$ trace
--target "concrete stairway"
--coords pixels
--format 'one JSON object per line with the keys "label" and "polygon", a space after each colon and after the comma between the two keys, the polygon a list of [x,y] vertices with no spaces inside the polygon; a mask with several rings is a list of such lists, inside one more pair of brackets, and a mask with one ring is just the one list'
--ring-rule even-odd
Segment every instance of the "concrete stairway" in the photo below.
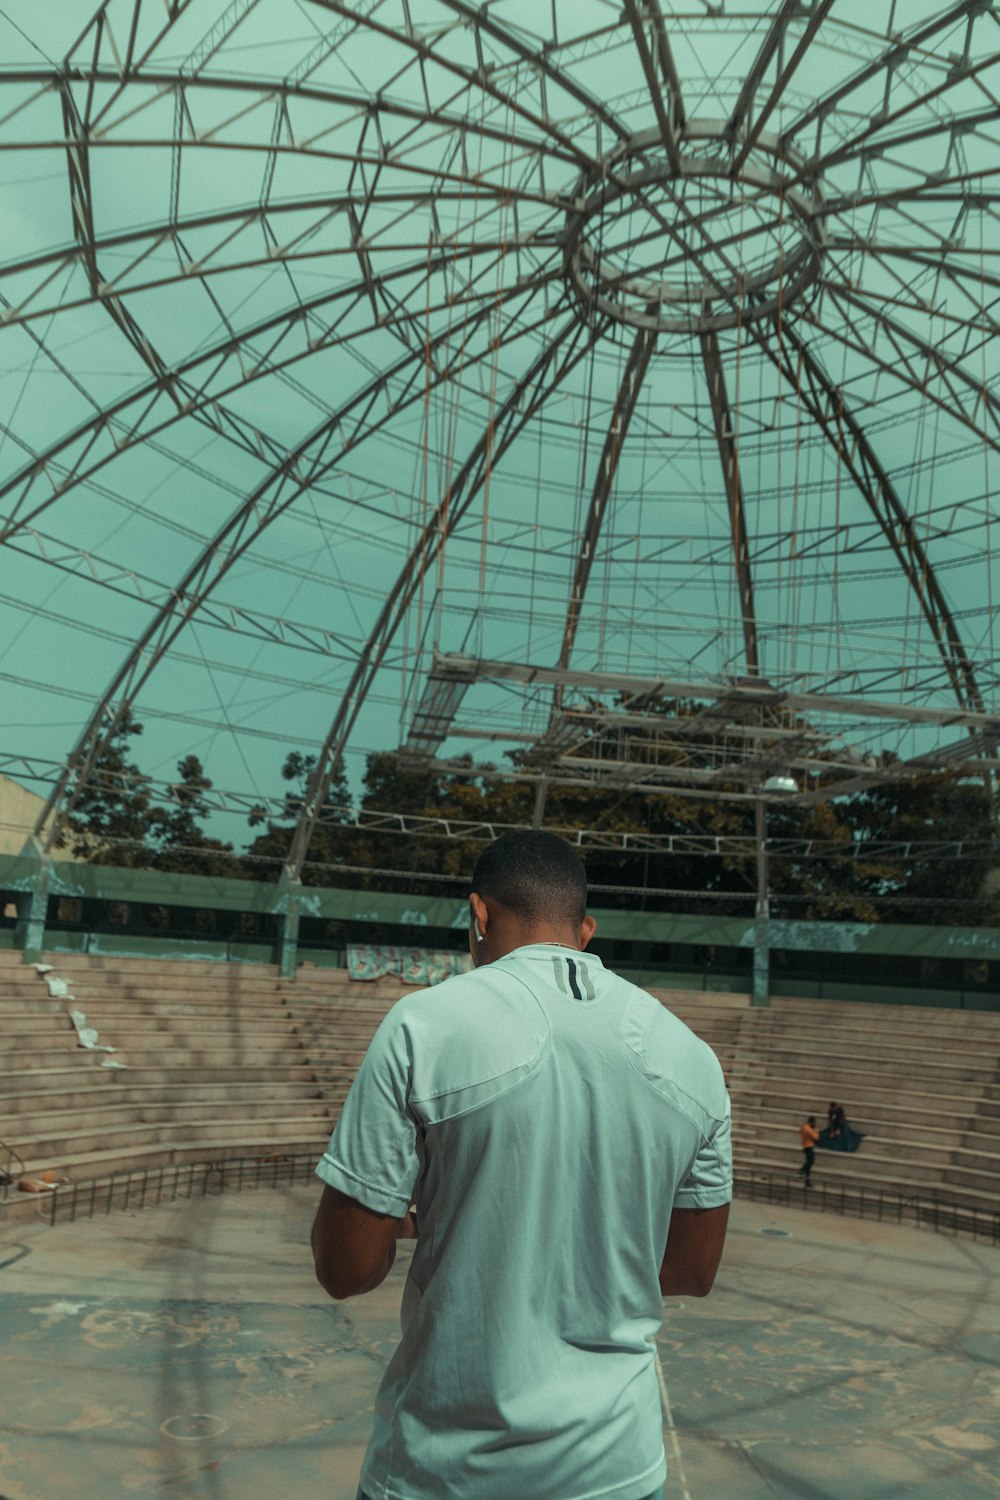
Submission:
{"label": "concrete stairway", "polygon": [[279,982],[279,993],[298,1034],[310,1066],[335,1117],[339,1112],[371,1039],[388,1010],[402,995],[412,993],[414,988],[391,978],[361,983],[350,980],[346,970],[327,970],[306,964],[299,967],[295,980]]}
{"label": "concrete stairway", "polygon": [[[67,981],[75,1000],[50,996],[43,978],[7,953],[0,955],[0,1027],[4,1036],[0,1073],[0,1135],[22,1156],[28,1176],[49,1170],[76,1183],[137,1167],[307,1151],[320,1154],[332,1128],[332,1113],[280,993],[275,968],[145,960],[103,960],[73,955],[48,956],[54,974]],[[123,1069],[101,1067],[105,1054],[80,1048],[68,1009],[82,1010]]]}
{"label": "concrete stairway", "polygon": [[746,1012],[740,1039],[728,1077],[733,1104],[735,1157],[740,1168],[771,1173],[796,1173],[801,1161],[797,1126],[812,1113],[823,1127],[830,1099],[843,1103],[850,1123],[867,1137],[856,1154],[818,1151],[813,1182],[945,1199],[993,1211],[1000,1195],[1000,1014],[775,998],[767,1009]]}
{"label": "concrete stairway", "polygon": [[[76,1002],[50,997],[43,979],[8,953],[0,953],[0,1118],[0,1136],[19,1152],[30,1173],[51,1169],[77,1183],[139,1166],[322,1151],[375,1029],[405,989],[395,979],[353,983],[345,972],[302,965],[292,981],[268,966],[58,956],[50,959],[55,973],[68,980]],[[1000,1014],[779,999],[766,1009],[751,1009],[745,996],[663,990],[655,995],[712,1046],[722,1062],[733,1100],[736,1167],[791,1178],[801,1162],[797,1126],[811,1112],[824,1124],[828,1100],[839,1099],[866,1138],[857,1154],[818,1152],[814,1181],[941,1198],[993,1210],[1000,1195]],[[66,1011],[71,1004],[85,1012],[124,1070],[103,1069],[100,1054],[80,1049]]]}

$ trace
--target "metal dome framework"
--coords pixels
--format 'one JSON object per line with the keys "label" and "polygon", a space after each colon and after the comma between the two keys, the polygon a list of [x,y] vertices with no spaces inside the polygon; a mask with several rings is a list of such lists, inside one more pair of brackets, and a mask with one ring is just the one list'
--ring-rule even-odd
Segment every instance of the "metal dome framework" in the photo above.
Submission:
{"label": "metal dome framework", "polygon": [[[272,693],[261,728],[254,692],[286,681],[317,763],[285,873],[297,880],[336,765],[356,749],[419,723],[419,693],[440,652],[544,666],[562,677],[481,675],[452,734],[488,747],[544,731],[589,673],[716,684],[720,701],[740,681],[782,693],[918,704],[924,729],[961,715],[971,765],[989,761],[1000,729],[992,570],[992,482],[1000,428],[995,368],[1000,18],[991,0],[875,6],[828,0],[711,4],[425,0],[268,0],[109,0],[64,9],[65,37],[45,37],[25,7],[19,61],[0,67],[0,157],[16,252],[0,265],[0,334],[8,350],[0,459],[0,539],[17,579],[8,607],[49,620],[42,655],[89,631],[98,679],[35,833],[48,849],[126,711],[190,725],[190,692],[215,695],[209,735],[230,735],[253,786],[264,773],[246,760],[252,734],[287,744],[287,707]],[[927,752],[910,718],[865,740],[911,758]],[[69,612],[37,607],[41,577],[62,583]],[[97,588],[117,596],[121,630],[101,629]],[[57,696],[79,681],[70,644]],[[7,692],[32,685],[6,672]]]}

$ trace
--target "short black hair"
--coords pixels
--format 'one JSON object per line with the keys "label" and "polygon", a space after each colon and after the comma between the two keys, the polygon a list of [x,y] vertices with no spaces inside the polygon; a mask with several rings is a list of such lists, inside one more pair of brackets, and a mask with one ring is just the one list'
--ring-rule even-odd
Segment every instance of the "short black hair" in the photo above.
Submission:
{"label": "short black hair", "polygon": [[565,840],[550,832],[525,829],[508,832],[490,845],[479,858],[472,879],[472,890],[485,899],[492,898],[508,910],[525,919],[550,919],[580,924],[586,915],[587,883],[585,869],[577,853]]}

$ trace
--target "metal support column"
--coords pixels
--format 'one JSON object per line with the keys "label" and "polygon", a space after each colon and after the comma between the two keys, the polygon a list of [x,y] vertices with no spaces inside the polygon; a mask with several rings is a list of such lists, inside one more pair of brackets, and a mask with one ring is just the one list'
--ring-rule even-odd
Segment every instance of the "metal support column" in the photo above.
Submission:
{"label": "metal support column", "polygon": [[276,909],[278,928],[276,957],[281,978],[295,978],[298,959],[298,945],[302,883],[283,874],[279,884],[280,897]]}
{"label": "metal support column", "polygon": [[44,950],[48,900],[54,874],[52,862],[36,836],[31,836],[22,852],[22,857],[33,865],[31,886],[19,895],[17,902],[18,913],[15,931],[15,943],[21,950],[23,963],[32,964],[40,961]]}
{"label": "metal support column", "polygon": [[548,786],[548,780],[544,777],[537,782],[532,821],[532,828],[539,829],[543,826]]}
{"label": "metal support column", "polygon": [[755,1007],[765,1007],[769,1005],[769,984],[770,978],[769,955],[769,886],[767,848],[766,806],[763,798],[759,798],[755,805],[757,868],[757,894],[754,929],[753,974],[751,1003]]}

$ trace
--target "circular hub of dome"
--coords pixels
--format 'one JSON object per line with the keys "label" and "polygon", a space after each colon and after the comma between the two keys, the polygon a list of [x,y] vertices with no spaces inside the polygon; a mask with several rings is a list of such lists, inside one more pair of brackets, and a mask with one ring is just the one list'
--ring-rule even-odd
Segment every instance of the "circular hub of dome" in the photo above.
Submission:
{"label": "circular hub of dome", "polygon": [[825,200],[818,184],[802,187],[799,161],[773,137],[762,135],[734,174],[732,144],[723,122],[691,122],[687,127],[676,167],[668,161],[658,132],[639,135],[602,172],[588,174],[580,183],[566,231],[566,270],[583,303],[625,324],[677,333],[737,327],[775,314],[797,300],[821,272]]}

